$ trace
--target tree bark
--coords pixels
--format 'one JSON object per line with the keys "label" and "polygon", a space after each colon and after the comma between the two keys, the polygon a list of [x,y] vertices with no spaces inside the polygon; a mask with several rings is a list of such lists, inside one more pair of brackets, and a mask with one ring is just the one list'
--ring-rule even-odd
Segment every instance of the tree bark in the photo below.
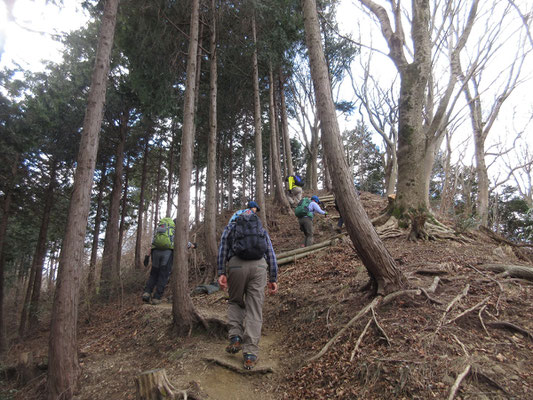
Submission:
{"label": "tree bark", "polygon": [[205,214],[205,232],[206,238],[205,247],[206,251],[207,271],[205,275],[204,283],[209,283],[216,275],[217,240],[216,235],[216,215],[217,211],[216,202],[216,165],[217,143],[217,91],[218,87],[217,56],[216,48],[217,38],[216,34],[217,24],[217,13],[215,0],[211,0],[210,4],[211,12],[210,53],[210,91],[209,128],[206,185]]}
{"label": "tree bark", "polygon": [[88,296],[90,297],[95,294],[95,290],[98,286],[98,282],[96,282],[96,264],[98,253],[100,230],[102,217],[103,201],[103,197],[106,185],[107,177],[106,164],[104,163],[101,170],[101,178],[98,187],[97,206],[94,224],[93,239],[92,243],[87,285],[88,289]]}
{"label": "tree bark", "polygon": [[371,223],[362,206],[351,179],[348,166],[344,156],[339,126],[336,117],[327,67],[322,47],[321,38],[315,0],[302,0],[306,43],[309,50],[311,72],[317,100],[317,107],[322,129],[322,139],[330,169],[336,172],[332,177],[335,197],[337,198],[340,211],[344,218],[349,235],[371,278],[374,283],[377,294],[383,295],[407,286],[406,279],[381,241]]}
{"label": "tree bark", "polygon": [[47,383],[47,399],[52,400],[71,399],[77,390],[79,371],[77,348],[77,328],[79,293],[79,281],[87,222],[90,206],[90,194],[92,185],[105,99],[107,78],[108,74],[119,0],[106,0],[100,31],[95,63],[92,75],[87,109],[84,121],[74,180],[73,190],[68,213],[65,237],[63,242],[58,271],[57,285],[54,297],[49,344],[49,363]]}
{"label": "tree bark", "polygon": [[394,28],[385,9],[371,0],[360,0],[378,19],[384,37],[389,47],[389,56],[394,63],[400,75],[399,121],[397,158],[398,162],[398,176],[396,204],[400,211],[416,210],[416,212],[426,212],[429,208],[429,181],[436,151],[439,147],[442,140],[444,131],[443,127],[449,115],[448,108],[459,73],[459,56],[470,34],[475,18],[479,0],[473,0],[468,18],[450,50],[450,69],[448,82],[444,89],[443,94],[434,112],[435,105],[432,98],[433,87],[431,87],[432,79],[431,35],[430,28],[431,18],[429,0],[412,0],[411,39],[414,47],[413,60],[409,62],[404,50],[406,41],[399,7],[394,10]]}
{"label": "tree bark", "polygon": [[171,135],[172,133],[171,144],[169,154],[168,177],[167,205],[165,217],[170,218],[172,214],[172,197],[173,187],[174,165],[175,141],[176,140],[175,135],[175,123],[173,122]]}
{"label": "tree bark", "polygon": [[100,293],[103,298],[109,299],[118,292],[120,276],[119,266],[117,264],[117,256],[119,237],[120,209],[121,197],[123,186],[123,177],[126,137],[127,137],[129,110],[122,113],[120,120],[118,144],[115,153],[115,171],[109,209],[109,214],[106,229],[102,259],[101,280],[101,289]]}
{"label": "tree bark", "polygon": [[39,304],[42,282],[43,268],[47,250],[47,238],[51,212],[54,200],[54,193],[57,182],[57,170],[58,166],[56,161],[51,161],[49,184],[45,194],[45,199],[40,230],[37,244],[33,259],[32,266],[35,270],[32,292],[29,308],[29,326],[32,331],[36,330],[38,325],[38,320]]}
{"label": "tree bark", "polygon": [[269,73],[269,96],[270,114],[271,136],[272,149],[271,153],[272,167],[272,189],[274,192],[274,198],[273,203],[277,205],[282,213],[288,213],[291,208],[285,193],[281,171],[280,146],[277,125],[277,121],[274,98],[274,81],[272,67],[270,64]]}
{"label": "tree bark", "polygon": [[262,132],[261,109],[259,87],[259,71],[258,66],[257,43],[256,25],[255,12],[252,16],[252,36],[254,48],[252,57],[253,77],[254,107],[255,144],[256,168],[255,172],[256,182],[256,200],[260,206],[259,216],[265,225],[267,223],[266,214],[266,207],[264,191],[264,177],[263,162],[262,139]]}
{"label": "tree bark", "polygon": [[123,238],[125,229],[125,225],[127,213],[128,199],[129,176],[130,170],[130,162],[129,157],[126,164],[125,172],[124,185],[122,199],[121,212],[121,216],[119,228],[119,235],[117,252],[116,257],[116,264],[120,270],[123,242]]}
{"label": "tree bark", "polygon": [[6,323],[3,311],[4,309],[4,297],[5,275],[4,267],[5,263],[4,256],[4,246],[10,212],[10,207],[12,199],[13,188],[17,174],[20,156],[17,152],[11,168],[11,173],[9,181],[6,186],[6,190],[4,195],[4,199],[2,203],[2,217],[0,221],[0,355],[5,353],[7,349],[6,330]]}
{"label": "tree bark", "polygon": [[141,180],[140,195],[138,209],[138,223],[136,236],[135,255],[134,262],[135,268],[139,270],[143,268],[142,259],[143,229],[143,220],[145,209],[145,194],[147,175],[147,170],[149,151],[149,141],[152,131],[152,121],[148,121],[147,134],[145,138],[144,151]]}
{"label": "tree bark", "polygon": [[174,248],[173,272],[172,276],[173,302],[172,312],[173,316],[173,322],[178,334],[182,336],[188,335],[197,319],[197,314],[190,298],[188,286],[188,256],[187,249],[190,201],[190,183],[192,171],[194,140],[194,109],[196,85],[198,37],[199,19],[199,0],[192,0],[192,5],[187,68],[187,76],[185,94],[183,126],[182,134],[178,204],[178,210]]}
{"label": "tree bark", "polygon": [[279,84],[281,116],[282,129],[284,149],[284,154],[287,167],[286,175],[289,176],[294,174],[294,169],[292,159],[292,155],[288,124],[287,109],[285,94],[285,81],[281,67],[280,66],[279,75]]}

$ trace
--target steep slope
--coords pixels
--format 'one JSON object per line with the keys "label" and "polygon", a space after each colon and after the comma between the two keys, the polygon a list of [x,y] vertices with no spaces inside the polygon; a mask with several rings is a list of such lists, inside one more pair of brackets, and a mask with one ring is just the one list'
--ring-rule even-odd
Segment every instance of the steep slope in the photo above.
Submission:
{"label": "steep slope", "polygon": [[[280,267],[279,295],[267,296],[259,368],[273,370],[264,374],[243,374],[218,365],[217,360],[240,370],[241,355],[231,356],[224,353],[225,335],[209,336],[202,332],[193,332],[189,338],[176,338],[171,329],[172,316],[169,302],[159,306],[143,305],[140,299],[141,281],[138,292],[125,295],[122,305],[114,304],[101,306],[89,321],[80,321],[80,347],[82,364],[81,391],[77,399],[135,399],[134,378],[142,371],[164,367],[170,380],[179,389],[190,388],[202,398],[221,399],[375,399],[390,398],[421,399],[453,397],[465,399],[496,398],[533,398],[533,323],[531,319],[533,308],[531,282],[499,275],[482,269],[485,263],[525,264],[508,248],[502,247],[482,233],[470,233],[468,245],[452,241],[410,243],[403,238],[389,239],[384,243],[408,277],[412,291],[400,295],[386,304],[382,301],[358,319],[351,320],[374,300],[360,290],[367,281],[367,273],[348,240],[342,240],[325,250]],[[304,240],[294,215],[279,215],[270,207],[269,223],[272,240],[277,252],[299,247]],[[225,317],[227,294],[218,292],[211,295],[197,295],[193,297],[194,304],[204,315]],[[47,331],[19,346],[16,351],[34,351],[34,360],[46,355]],[[14,398],[38,398],[44,383],[42,376],[13,393]],[[315,219],[316,242],[334,235],[334,219]],[[376,216],[387,204],[382,198],[364,193],[361,197],[370,216]],[[325,354],[309,362],[329,343]],[[227,219],[225,215],[219,219],[221,228]],[[435,291],[429,290],[437,280]]]}

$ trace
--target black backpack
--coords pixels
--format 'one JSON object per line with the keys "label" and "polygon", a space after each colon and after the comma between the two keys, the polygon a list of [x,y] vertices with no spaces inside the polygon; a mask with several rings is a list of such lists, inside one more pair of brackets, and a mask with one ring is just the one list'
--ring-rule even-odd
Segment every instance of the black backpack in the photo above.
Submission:
{"label": "black backpack", "polygon": [[253,212],[247,213],[245,212],[237,217],[235,221],[235,226],[233,234],[232,249],[234,254],[240,258],[247,260],[258,260],[262,258],[267,251],[267,241],[261,221],[257,215]]}

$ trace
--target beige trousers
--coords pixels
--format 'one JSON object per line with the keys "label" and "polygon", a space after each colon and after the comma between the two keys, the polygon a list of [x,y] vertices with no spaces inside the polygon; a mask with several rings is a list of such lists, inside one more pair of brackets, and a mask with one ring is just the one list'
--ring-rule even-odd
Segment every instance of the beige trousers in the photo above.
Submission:
{"label": "beige trousers", "polygon": [[265,288],[267,281],[267,264],[265,259],[255,260],[244,260],[234,256],[229,261],[227,265],[227,272],[229,291],[229,297],[228,316],[230,328],[228,337],[239,336],[243,339],[243,353],[250,353],[257,356],[259,350],[258,346],[261,334],[262,324],[262,310],[265,294]]}

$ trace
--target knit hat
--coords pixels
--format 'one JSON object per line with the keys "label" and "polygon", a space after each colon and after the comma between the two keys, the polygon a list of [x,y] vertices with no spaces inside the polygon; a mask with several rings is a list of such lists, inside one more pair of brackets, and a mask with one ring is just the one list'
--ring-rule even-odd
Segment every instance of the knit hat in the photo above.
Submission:
{"label": "knit hat", "polygon": [[258,206],[257,202],[253,201],[249,201],[247,205],[247,208],[253,208],[255,207],[259,213],[260,210],[260,207]]}

